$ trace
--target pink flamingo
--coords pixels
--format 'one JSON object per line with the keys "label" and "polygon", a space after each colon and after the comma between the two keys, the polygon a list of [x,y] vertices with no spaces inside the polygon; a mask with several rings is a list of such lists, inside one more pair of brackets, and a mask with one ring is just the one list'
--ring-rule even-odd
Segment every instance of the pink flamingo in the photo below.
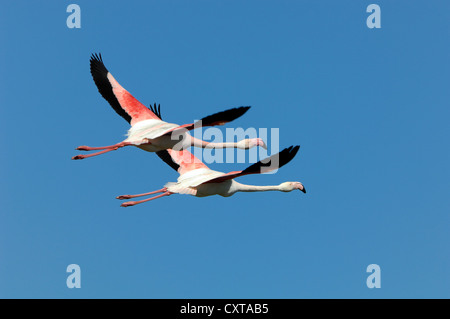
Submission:
{"label": "pink flamingo", "polygon": [[280,152],[250,166],[244,170],[225,173],[220,172],[209,169],[204,163],[187,150],[177,151],[171,149],[158,152],[158,155],[169,165],[177,171],[180,175],[177,182],[168,182],[162,189],[147,193],[135,195],[122,195],[117,197],[117,199],[128,199],[160,193],[162,194],[146,199],[138,201],[131,201],[123,203],[122,207],[132,206],[176,193],[192,195],[198,197],[204,197],[214,195],[218,195],[228,197],[238,192],[278,191],[289,192],[297,189],[306,193],[305,187],[299,182],[284,182],[279,185],[269,186],[263,186],[247,185],[236,182],[234,179],[240,176],[270,172],[283,166],[293,159],[298,151],[300,146],[290,146]]}
{"label": "pink flamingo", "polygon": [[77,155],[71,158],[77,160],[99,155],[129,145],[136,146],[146,151],[152,152],[156,152],[167,149],[184,149],[192,146],[206,148],[233,148],[248,149],[256,146],[260,146],[266,148],[264,141],[259,138],[245,139],[238,142],[222,143],[209,143],[193,137],[187,132],[199,127],[221,125],[234,120],[243,115],[250,107],[244,106],[223,111],[206,117],[194,123],[182,125],[175,124],[162,121],[160,117],[160,106],[156,107],[156,103],[148,108],[142,104],[120,85],[106,68],[102,60],[101,54],[92,54],[90,61],[90,69],[95,83],[100,93],[109,103],[117,113],[130,123],[131,127],[128,132],[127,137],[124,141],[110,146],[100,147],[78,146],[77,150],[87,151],[102,150],[88,155]]}

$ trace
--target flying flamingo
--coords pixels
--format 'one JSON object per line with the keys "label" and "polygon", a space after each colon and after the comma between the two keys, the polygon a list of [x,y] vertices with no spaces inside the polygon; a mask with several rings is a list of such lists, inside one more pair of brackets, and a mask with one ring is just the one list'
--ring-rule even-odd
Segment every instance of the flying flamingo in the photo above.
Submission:
{"label": "flying flamingo", "polygon": [[123,203],[122,207],[132,206],[165,196],[168,196],[176,193],[192,195],[198,197],[204,197],[214,195],[220,195],[224,197],[228,197],[238,192],[278,191],[289,192],[297,189],[306,193],[305,187],[299,182],[284,182],[279,185],[269,186],[263,186],[247,185],[236,182],[234,179],[240,176],[270,172],[283,166],[293,159],[301,146],[291,146],[287,148],[263,161],[258,162],[241,171],[235,171],[227,173],[218,172],[210,169],[196,157],[187,150],[177,151],[171,149],[158,152],[158,155],[169,165],[177,171],[180,175],[177,182],[168,182],[162,189],[152,192],[135,195],[122,195],[117,197],[117,199],[128,199],[161,193],[162,194],[146,199],[138,201],[131,201]]}
{"label": "flying flamingo", "polygon": [[127,137],[124,141],[110,146],[100,147],[79,146],[76,150],[87,151],[102,150],[88,155],[77,155],[71,158],[77,160],[99,155],[129,145],[136,146],[146,151],[152,152],[156,152],[167,149],[182,149],[192,146],[206,148],[233,148],[248,149],[256,146],[260,146],[266,148],[264,141],[259,138],[245,139],[238,142],[220,143],[209,143],[193,137],[187,132],[199,127],[221,125],[234,120],[238,118],[248,111],[249,106],[243,106],[216,113],[206,117],[194,123],[181,125],[165,122],[160,119],[160,107],[155,105],[148,108],[142,104],[120,85],[108,71],[103,63],[101,54],[92,54],[90,61],[90,69],[95,83],[100,93],[109,103],[117,113],[130,123],[131,127],[128,131]]}

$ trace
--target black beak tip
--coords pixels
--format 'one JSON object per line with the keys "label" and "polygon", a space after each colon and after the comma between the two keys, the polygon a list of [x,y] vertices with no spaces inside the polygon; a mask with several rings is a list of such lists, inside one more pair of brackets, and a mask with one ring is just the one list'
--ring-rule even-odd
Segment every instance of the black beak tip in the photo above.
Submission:
{"label": "black beak tip", "polygon": [[306,194],[306,188],[304,186],[303,189],[301,191]]}

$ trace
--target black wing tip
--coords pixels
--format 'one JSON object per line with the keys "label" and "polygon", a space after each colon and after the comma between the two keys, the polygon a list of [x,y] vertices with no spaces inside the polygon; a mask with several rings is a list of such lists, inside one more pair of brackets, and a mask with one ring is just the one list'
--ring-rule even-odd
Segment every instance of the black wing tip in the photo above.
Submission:
{"label": "black wing tip", "polygon": [[227,118],[231,120],[237,119],[248,111],[250,107],[244,106],[240,106],[242,107],[238,107],[223,111],[224,112],[220,112],[217,114],[222,114]]}
{"label": "black wing tip", "polygon": [[[300,145],[294,146],[292,145],[273,155],[250,166],[242,172],[247,174],[252,173],[263,173],[265,168],[270,170],[267,171],[271,171],[274,169],[278,169],[290,162],[296,155],[299,149],[300,149]],[[277,167],[273,168],[269,168],[273,165],[273,160],[276,160]]]}
{"label": "black wing tip", "polygon": [[286,153],[297,153],[300,148],[300,145],[292,145],[288,147],[287,147],[278,153],[288,152]]}
{"label": "black wing tip", "polygon": [[252,106],[241,106],[236,108],[237,109],[241,109],[245,111],[245,112],[249,110],[251,107]]}
{"label": "black wing tip", "polygon": [[155,115],[159,117],[159,119],[162,119],[161,114],[160,108],[160,104],[156,105],[156,104],[155,102],[153,106],[150,104],[149,108]]}
{"label": "black wing tip", "polygon": [[101,53],[92,53],[90,60],[90,65],[91,73],[93,76],[95,72],[97,72],[103,75],[108,73],[108,71],[103,62]]}
{"label": "black wing tip", "polygon": [[239,106],[241,107],[237,107],[233,109],[228,110],[231,111],[233,111],[234,112],[240,116],[241,116],[247,112],[251,107],[252,106]]}
{"label": "black wing tip", "polygon": [[280,161],[284,161],[283,162],[280,166],[280,167],[286,164],[292,160],[296,155],[300,148],[300,145],[292,146],[294,145],[291,146],[286,148],[280,152],[279,151]]}
{"label": "black wing tip", "polygon": [[129,124],[131,121],[131,117],[121,106],[114,93],[110,82],[107,76],[109,72],[103,63],[102,57],[101,53],[92,53],[90,60],[90,72],[99,92],[108,102],[116,112],[119,115],[125,119]]}
{"label": "black wing tip", "polygon": [[300,145],[295,145],[297,146],[290,146],[289,148],[285,148],[289,150],[289,152],[292,156],[293,157],[295,156],[300,148]]}
{"label": "black wing tip", "polygon": [[[200,120],[202,121],[204,126],[213,125],[222,125],[223,123],[227,123],[232,121],[240,117],[246,113],[250,108],[250,106],[239,106],[241,107],[237,107],[216,113],[213,114],[203,118]],[[217,124],[217,122],[222,122],[222,124]]]}
{"label": "black wing tip", "polygon": [[93,62],[99,62],[103,63],[102,57],[101,53],[92,53],[91,56],[90,60],[91,64]]}

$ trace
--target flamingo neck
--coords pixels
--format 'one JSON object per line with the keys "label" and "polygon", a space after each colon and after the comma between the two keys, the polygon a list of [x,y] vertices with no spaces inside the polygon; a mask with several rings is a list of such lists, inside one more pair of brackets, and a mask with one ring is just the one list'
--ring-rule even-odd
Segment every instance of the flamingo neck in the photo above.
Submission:
{"label": "flamingo neck", "polygon": [[218,143],[208,142],[198,139],[194,137],[191,137],[191,146],[204,148],[209,149],[213,149],[234,148],[247,149],[248,147],[245,143],[235,142],[226,142]]}
{"label": "flamingo neck", "polygon": [[283,188],[282,190],[281,185],[271,185],[263,186],[249,185],[238,183],[236,181],[236,190],[240,192],[254,192],[273,191],[283,191]]}

